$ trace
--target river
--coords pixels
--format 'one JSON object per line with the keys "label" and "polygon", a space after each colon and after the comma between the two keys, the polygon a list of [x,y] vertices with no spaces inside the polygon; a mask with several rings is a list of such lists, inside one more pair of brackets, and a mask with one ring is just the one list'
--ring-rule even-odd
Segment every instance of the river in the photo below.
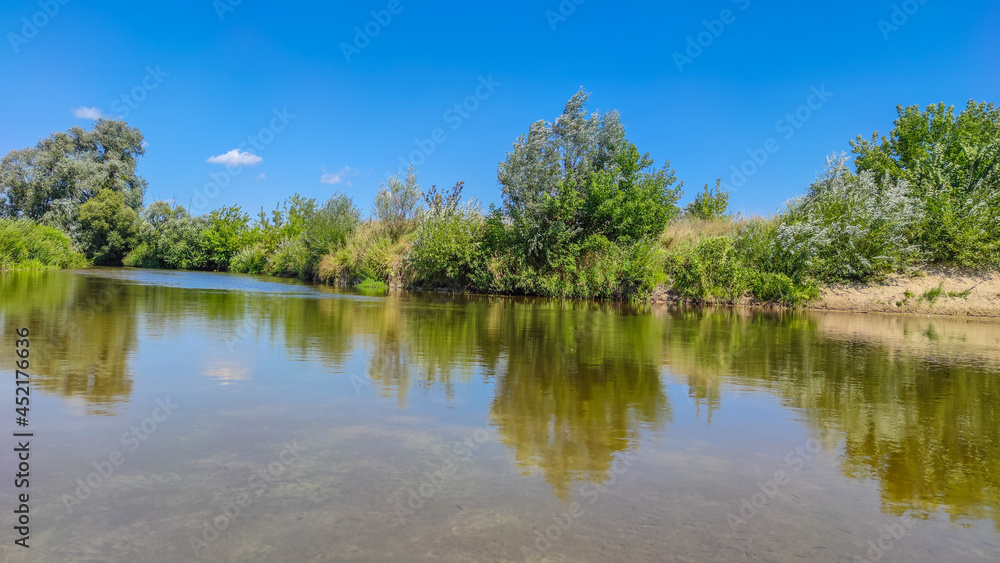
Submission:
{"label": "river", "polygon": [[[0,458],[4,561],[830,561],[999,561],[1000,551],[1000,324],[941,318],[638,305],[431,293],[349,291],[272,278],[228,274],[97,268],[88,270],[0,274],[3,452]],[[14,432],[30,431],[30,550],[13,544],[16,454]],[[30,424],[25,428],[14,425],[15,330],[30,329]]]}

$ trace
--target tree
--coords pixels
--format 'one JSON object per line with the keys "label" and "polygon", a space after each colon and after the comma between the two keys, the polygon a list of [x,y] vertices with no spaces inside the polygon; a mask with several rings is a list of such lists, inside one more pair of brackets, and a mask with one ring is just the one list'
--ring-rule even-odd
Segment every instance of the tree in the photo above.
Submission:
{"label": "tree", "polygon": [[877,131],[870,141],[860,138],[851,143],[858,172],[870,171],[879,182],[905,180],[908,195],[916,199],[922,209],[922,220],[913,228],[911,237],[931,262],[977,267],[1000,264],[1000,110],[992,104],[969,101],[965,110],[956,116],[953,107],[946,107],[943,103],[929,106],[922,113],[918,106],[897,106],[898,118],[889,137],[878,138]]}
{"label": "tree", "polygon": [[498,180],[501,185],[505,214],[509,217],[515,242],[533,264],[551,264],[575,249],[588,236],[599,234],[613,241],[626,241],[659,234],[671,217],[680,213],[675,203],[680,196],[682,183],[672,187],[677,178],[668,164],[656,171],[648,154],[641,154],[627,138],[617,112],[587,114],[586,105],[589,94],[581,89],[567,103],[561,116],[551,124],[542,120],[532,124],[527,135],[522,135],[498,167]]}
{"label": "tree", "polygon": [[245,246],[250,237],[249,216],[243,212],[239,206],[231,206],[214,210],[209,214],[207,228],[202,232],[201,243],[202,248],[205,252],[209,268],[219,271],[227,271],[233,255]]}
{"label": "tree", "polygon": [[116,266],[121,265],[123,257],[135,246],[139,232],[138,216],[135,210],[128,206],[123,193],[108,189],[102,189],[79,208],[79,240],[85,255],[99,265]]}
{"label": "tree", "polygon": [[421,210],[419,203],[422,195],[416,180],[417,176],[411,163],[404,180],[400,180],[398,175],[388,179],[386,183],[381,186],[375,198],[373,213],[374,217],[383,224],[394,241],[398,241],[401,236],[414,227]]}
{"label": "tree", "polygon": [[873,133],[871,140],[865,140],[860,136],[850,144],[857,157],[855,163],[858,171],[870,171],[880,178],[886,175],[893,179],[907,180],[914,190],[926,190],[929,184],[945,180],[952,186],[971,188],[978,182],[986,179],[997,189],[997,164],[1000,153],[1000,108],[984,102],[978,103],[970,100],[966,108],[956,118],[953,106],[947,106],[943,103],[928,106],[923,113],[917,105],[907,107],[897,106],[898,117],[888,138]]}
{"label": "tree", "polygon": [[208,217],[192,217],[182,205],[172,205],[163,201],[158,201],[151,204],[142,215],[137,245],[135,251],[124,260],[125,265],[151,268],[202,269],[208,266],[207,257],[201,245],[203,239],[202,232],[208,228]]}
{"label": "tree", "polygon": [[119,120],[100,119],[90,131],[75,126],[67,132],[59,132],[39,141],[35,147],[11,151],[0,162],[0,216],[13,217],[25,217],[62,229],[80,240],[76,233],[78,208],[103,190],[119,193],[125,206],[135,211],[141,209],[147,183],[136,171],[136,158],[144,154],[143,137],[140,131]]}
{"label": "tree", "polygon": [[726,213],[728,206],[729,193],[725,190],[721,189],[721,180],[717,180],[715,188],[711,188],[706,184],[701,192],[697,195],[695,199],[686,206],[684,212],[686,216],[704,220],[723,219],[728,217]]}

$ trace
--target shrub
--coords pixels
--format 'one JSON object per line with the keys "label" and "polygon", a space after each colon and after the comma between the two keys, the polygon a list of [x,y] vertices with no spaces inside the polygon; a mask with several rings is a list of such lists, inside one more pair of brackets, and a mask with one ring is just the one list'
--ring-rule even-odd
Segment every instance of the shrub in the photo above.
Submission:
{"label": "shrub", "polygon": [[523,256],[524,265],[539,275],[559,274],[555,270],[577,261],[581,245],[590,235],[600,234],[612,242],[638,240],[645,237],[659,235],[669,219],[679,213],[675,203],[680,195],[680,185],[673,187],[676,177],[668,164],[659,170],[653,169],[653,160],[640,152],[627,140],[617,112],[588,115],[585,108],[588,94],[582,89],[568,101],[562,114],[553,124],[541,120],[531,125],[527,135],[520,138],[498,168],[498,181],[501,185],[505,215],[510,219],[509,250]]}
{"label": "shrub", "polygon": [[405,234],[413,230],[419,218],[421,210],[419,203],[422,195],[416,182],[416,174],[411,163],[403,182],[396,176],[391,178],[378,190],[373,207],[373,218],[382,224],[385,231],[394,241],[398,241]]}
{"label": "shrub", "polygon": [[819,290],[813,282],[796,282],[784,274],[758,271],[749,276],[750,294],[759,301],[767,303],[776,303],[791,306],[800,305],[819,296]]}
{"label": "shrub", "polygon": [[126,257],[126,265],[138,267],[184,269],[202,269],[208,266],[207,256],[202,247],[203,232],[208,226],[208,219],[204,217],[192,217],[182,205],[173,206],[161,201],[150,205],[143,214],[140,224],[138,239],[140,243],[130,255]]}
{"label": "shrub", "polygon": [[0,271],[11,270],[65,268],[83,267],[87,265],[86,257],[72,249],[72,242],[68,236],[55,228],[41,225],[27,219],[0,219]]}
{"label": "shrub", "polygon": [[230,271],[238,273],[257,274],[263,273],[267,270],[268,260],[264,247],[260,244],[255,244],[243,248],[234,255],[230,262]]}
{"label": "shrub", "polygon": [[672,289],[682,297],[696,300],[719,299],[730,301],[737,301],[747,293],[751,273],[741,260],[741,255],[737,250],[733,236],[721,236],[705,238],[685,245],[670,255],[667,264],[667,272],[672,278]]}
{"label": "shrub", "polygon": [[856,176],[847,171],[842,158],[830,160],[825,176],[811,186],[807,195],[790,203],[777,234],[776,245],[803,259],[801,267],[816,278],[826,281],[865,281],[878,278],[913,263],[920,255],[918,247],[910,242],[910,233],[922,218],[916,201],[908,195],[906,182],[889,180],[877,183],[871,173],[866,171]]}
{"label": "shrub", "polygon": [[321,207],[312,212],[306,219],[303,229],[303,240],[309,252],[309,271],[314,271],[321,257],[335,250],[345,244],[349,236],[358,229],[361,222],[361,213],[348,196],[338,194],[332,197]]}
{"label": "shrub", "polygon": [[214,210],[208,215],[206,228],[201,233],[201,247],[205,253],[208,267],[218,271],[227,271],[233,255],[239,250],[246,246],[252,237],[252,233],[249,227],[249,218],[237,205]]}
{"label": "shrub", "polygon": [[415,232],[413,245],[408,257],[408,263],[412,273],[414,283],[430,287],[448,286],[455,287],[467,287],[471,282],[473,274],[482,258],[481,249],[485,222],[477,202],[471,201],[463,205],[460,201],[461,183],[457,183],[448,199],[438,197],[435,190],[428,195],[428,211]]}
{"label": "shrub", "polygon": [[697,195],[695,199],[686,206],[684,212],[685,216],[708,221],[728,218],[727,212],[729,195],[727,191],[721,189],[721,180],[717,180],[715,188],[711,188],[706,184],[701,192]]}
{"label": "shrub", "polygon": [[275,251],[267,260],[265,272],[270,275],[282,277],[297,277],[305,280],[310,276],[309,263],[310,258],[308,249],[301,237],[285,239],[279,243]]}
{"label": "shrub", "polygon": [[365,280],[379,281],[394,286],[406,285],[410,280],[405,258],[412,243],[411,236],[403,236],[399,241],[394,241],[387,228],[380,223],[369,221],[354,231],[343,246],[332,253],[325,255],[320,261],[318,268],[318,277],[327,283],[340,284],[357,284]]}
{"label": "shrub", "polygon": [[135,248],[124,257],[121,264],[126,267],[145,268],[161,268],[162,264],[151,247],[147,243],[143,242],[138,244]]}
{"label": "shrub", "polygon": [[113,266],[122,264],[122,259],[138,243],[139,225],[137,212],[127,205],[125,197],[122,193],[108,189],[101,189],[98,194],[79,206],[79,241],[84,253],[97,264]]}

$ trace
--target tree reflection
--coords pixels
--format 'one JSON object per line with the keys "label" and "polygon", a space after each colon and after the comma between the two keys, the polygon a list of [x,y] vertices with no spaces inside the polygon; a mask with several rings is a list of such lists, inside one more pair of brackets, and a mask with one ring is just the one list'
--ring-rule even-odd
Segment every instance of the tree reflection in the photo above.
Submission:
{"label": "tree reflection", "polygon": [[878,481],[885,512],[900,515],[910,509],[925,513],[941,510],[955,518],[993,519],[1000,531],[1000,382],[997,376],[1000,354],[996,346],[980,345],[1000,341],[1000,327],[992,325],[966,325],[948,321],[835,315],[745,313],[730,311],[691,311],[673,316],[666,340],[666,362],[674,372],[694,385],[715,385],[715,390],[702,391],[716,396],[722,382],[766,390],[782,398],[789,406],[803,410],[817,430],[834,430],[843,436],[842,470],[847,477]]}

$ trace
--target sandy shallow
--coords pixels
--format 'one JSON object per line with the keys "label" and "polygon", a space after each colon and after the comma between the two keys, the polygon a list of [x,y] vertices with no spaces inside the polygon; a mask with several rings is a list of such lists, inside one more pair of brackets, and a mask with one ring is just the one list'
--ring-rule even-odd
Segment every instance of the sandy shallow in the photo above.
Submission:
{"label": "sandy shallow", "polygon": [[[869,312],[956,316],[1000,319],[1000,275],[994,272],[972,272],[941,268],[928,268],[919,276],[894,275],[884,283],[867,285],[859,284],[833,286],[823,290],[821,298],[807,305],[807,309],[847,311],[863,313]],[[938,288],[942,289],[940,295],[934,300],[932,292]]]}

